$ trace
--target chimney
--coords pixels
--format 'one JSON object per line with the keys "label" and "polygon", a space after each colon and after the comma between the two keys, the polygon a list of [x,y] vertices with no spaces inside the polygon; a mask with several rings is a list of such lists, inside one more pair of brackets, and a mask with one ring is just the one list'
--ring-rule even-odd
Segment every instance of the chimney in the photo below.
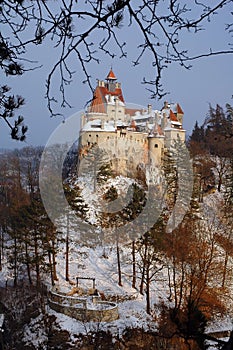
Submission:
{"label": "chimney", "polygon": [[151,114],[152,110],[152,105],[150,104],[148,104],[148,114]]}

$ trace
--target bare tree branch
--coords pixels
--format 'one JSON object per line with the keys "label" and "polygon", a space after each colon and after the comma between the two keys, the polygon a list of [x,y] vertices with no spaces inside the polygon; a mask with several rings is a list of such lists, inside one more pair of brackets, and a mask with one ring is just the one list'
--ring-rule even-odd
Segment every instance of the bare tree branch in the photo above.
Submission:
{"label": "bare tree branch", "polygon": [[[0,36],[0,67],[7,74],[21,74],[30,68],[22,66],[19,62],[27,53],[31,45],[42,45],[46,39],[50,38],[56,51],[54,65],[48,74],[46,86],[46,96],[51,116],[61,114],[55,111],[55,105],[58,101],[52,92],[51,85],[55,75],[58,71],[60,78],[59,93],[61,98],[60,106],[70,106],[65,93],[66,86],[72,82],[75,73],[85,75],[83,81],[87,83],[89,87],[93,92],[92,80],[89,71],[89,63],[100,63],[102,52],[112,58],[117,57],[122,58],[127,56],[128,42],[121,39],[123,31],[127,29],[133,31],[137,50],[132,65],[143,64],[143,59],[149,57],[151,69],[154,79],[148,80],[144,77],[143,82],[147,85],[155,98],[162,98],[166,93],[162,85],[162,74],[169,64],[176,62],[188,70],[191,66],[190,62],[203,58],[220,55],[228,55],[233,53],[232,42],[232,23],[225,24],[224,30],[229,34],[229,42],[221,51],[211,47],[209,52],[198,53],[190,55],[188,49],[181,49],[182,33],[186,31],[193,35],[208,27],[208,21],[214,21],[221,13],[222,9],[229,10],[229,14],[232,15],[230,8],[232,1],[228,0],[215,1],[213,5],[200,0],[185,4],[179,0],[141,0],[136,2],[132,0],[115,0],[111,2],[88,0],[82,3],[75,0],[50,2],[43,0],[36,0],[31,2],[9,0],[1,2],[0,17],[3,30]],[[77,61],[80,67],[75,71],[71,67],[73,56]]]}

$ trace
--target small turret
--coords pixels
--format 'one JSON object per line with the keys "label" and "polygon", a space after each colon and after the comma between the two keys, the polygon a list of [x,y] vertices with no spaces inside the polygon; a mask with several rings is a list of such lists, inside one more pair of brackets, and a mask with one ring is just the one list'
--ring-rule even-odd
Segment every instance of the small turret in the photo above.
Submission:
{"label": "small turret", "polygon": [[107,87],[109,91],[110,92],[114,92],[116,89],[116,81],[117,79],[113,71],[112,72],[112,68],[111,68],[106,79],[107,81]]}
{"label": "small turret", "polygon": [[106,78],[107,81],[113,81],[117,80],[117,79],[113,71],[112,72],[112,68],[111,68]]}
{"label": "small turret", "polygon": [[182,124],[180,125],[183,125],[183,115],[184,115],[183,111],[180,106],[178,102],[177,105],[177,117],[178,121]]}

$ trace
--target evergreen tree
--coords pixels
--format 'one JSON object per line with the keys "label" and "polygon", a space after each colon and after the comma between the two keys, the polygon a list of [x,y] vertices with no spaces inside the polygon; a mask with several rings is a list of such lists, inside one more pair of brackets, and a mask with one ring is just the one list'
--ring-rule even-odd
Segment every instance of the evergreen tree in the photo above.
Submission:
{"label": "evergreen tree", "polygon": [[101,169],[104,170],[103,165],[109,164],[108,163],[108,157],[106,151],[98,146],[98,144],[93,144],[90,148],[87,154],[80,162],[78,172],[78,176],[85,177],[90,177],[92,182],[93,182],[93,191],[96,192],[97,180],[99,179],[100,180]]}
{"label": "evergreen tree", "polygon": [[206,152],[205,151],[206,146],[205,143],[205,134],[204,125],[199,126],[197,120],[191,135],[188,140],[188,145],[190,153],[192,157],[199,156]]}
{"label": "evergreen tree", "polygon": [[193,168],[189,153],[187,148],[185,144],[178,138],[173,144],[171,150],[167,152],[164,161],[163,168],[167,184],[166,191],[166,205],[168,210],[169,220],[167,224],[167,230],[172,231],[182,220],[184,216],[190,205],[190,201],[192,197],[193,187]]}
{"label": "evergreen tree", "polygon": [[103,198],[105,200],[108,202],[110,202],[116,200],[118,197],[118,193],[116,188],[112,185],[111,186],[107,191],[108,192],[104,193]]}
{"label": "evergreen tree", "polygon": [[113,171],[112,171],[110,163],[106,163],[102,165],[101,165],[99,169],[99,171],[97,171],[97,182],[102,183],[102,182],[106,182],[110,177],[113,177]]}
{"label": "evergreen tree", "polygon": [[71,210],[73,210],[77,216],[84,220],[86,219],[86,215],[89,209],[82,196],[81,195],[81,191],[78,185],[69,184],[67,181],[63,186],[64,190],[64,193],[68,202],[70,206]]}
{"label": "evergreen tree", "polygon": [[86,218],[86,215],[89,209],[87,205],[81,196],[79,187],[74,185],[70,185],[68,182],[63,185],[65,195],[70,207],[71,208],[66,208],[64,213],[66,217],[66,224],[65,253],[66,261],[65,272],[66,280],[69,281],[69,253],[70,231],[71,226],[72,228],[72,223],[70,215],[72,210],[78,217],[79,217],[83,220],[87,219]]}
{"label": "evergreen tree", "polygon": [[50,272],[52,285],[57,278],[56,273],[56,249],[57,233],[54,226],[47,216],[39,197],[34,199],[27,205],[21,206],[11,219],[11,226],[10,233],[14,243],[13,248],[9,250],[9,257],[12,256],[11,261],[13,261],[12,267],[14,270],[14,274],[17,278],[17,266],[25,266],[28,278],[30,284],[32,284],[34,279],[34,274],[36,277],[36,284],[40,286],[41,280],[42,272]]}
{"label": "evergreen tree", "polygon": [[[23,116],[19,115],[19,116],[15,118],[15,111],[24,105],[24,99],[20,96],[9,95],[10,88],[5,85],[0,86],[0,119],[6,122],[11,131],[11,137],[16,140],[23,141],[25,140],[28,127],[24,125],[24,120]],[[3,52],[4,50],[2,46],[2,42],[0,37],[1,48],[0,59],[0,63],[4,55]],[[14,75],[14,71],[11,65],[11,69],[9,69],[7,74]],[[15,73],[19,75],[19,72]],[[1,63],[0,66],[2,69]]]}

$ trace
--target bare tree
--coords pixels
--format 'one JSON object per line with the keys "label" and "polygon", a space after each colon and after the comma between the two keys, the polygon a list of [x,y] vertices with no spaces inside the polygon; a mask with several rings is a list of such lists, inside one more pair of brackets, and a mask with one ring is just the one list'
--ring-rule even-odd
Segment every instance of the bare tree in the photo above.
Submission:
{"label": "bare tree", "polygon": [[146,233],[139,242],[138,250],[140,257],[140,261],[138,265],[141,276],[140,293],[143,294],[143,288],[145,285],[146,301],[146,311],[149,315],[151,312],[151,285],[152,281],[155,281],[157,275],[163,268],[162,260],[158,251],[158,248],[149,233]]}
{"label": "bare tree", "polygon": [[[168,256],[169,267],[170,301],[172,301],[172,305],[169,309],[165,306],[167,318],[161,320],[161,333],[168,334],[170,331],[170,336],[177,334],[184,338],[187,345],[193,339],[203,346],[204,342],[208,337],[205,333],[206,322],[214,317],[218,313],[224,313],[226,309],[222,298],[221,275],[218,279],[218,272],[223,266],[223,259],[220,259],[217,241],[217,236],[218,228],[215,218],[207,219],[205,225],[198,219],[193,220],[189,215],[184,222],[170,235],[167,236],[167,243],[166,252]],[[211,339],[218,342],[215,338]]]}
{"label": "bare tree", "polygon": [[134,33],[135,43],[135,56],[131,64],[135,66],[143,62],[144,56],[151,61],[151,69],[154,79],[148,80],[144,78],[143,82],[151,88],[152,96],[160,98],[166,93],[161,85],[162,73],[171,63],[178,63],[183,67],[189,70],[192,61],[202,58],[233,53],[231,39],[232,23],[226,23],[224,30],[229,33],[229,45],[218,52],[213,48],[206,52],[197,52],[192,56],[182,44],[182,34],[186,32],[194,34],[207,27],[209,22],[216,20],[216,13],[220,17],[224,9],[231,13],[231,0],[220,0],[210,4],[203,1],[194,1],[188,4],[178,0],[155,1],[141,0],[136,2],[132,0],[115,0],[111,2],[106,1],[88,0],[81,3],[76,0],[49,2],[44,0],[26,1],[5,0],[1,2],[1,8],[0,17],[2,29],[0,36],[0,66],[6,75],[19,75],[26,71],[36,68],[39,64],[28,60],[27,54],[29,49],[32,45],[38,46],[49,43],[46,39],[51,39],[54,46],[55,61],[51,70],[48,74],[46,95],[51,115],[57,115],[53,104],[57,102],[52,85],[53,79],[57,73],[61,76],[59,89],[61,106],[71,106],[66,97],[66,85],[71,83],[74,76],[74,68],[72,64],[72,57],[75,57],[76,65],[75,69],[82,78],[81,79],[93,90],[92,81],[89,69],[89,63],[99,63],[102,55],[112,58],[116,56],[122,58],[127,57],[128,45],[122,33],[126,28]]}

